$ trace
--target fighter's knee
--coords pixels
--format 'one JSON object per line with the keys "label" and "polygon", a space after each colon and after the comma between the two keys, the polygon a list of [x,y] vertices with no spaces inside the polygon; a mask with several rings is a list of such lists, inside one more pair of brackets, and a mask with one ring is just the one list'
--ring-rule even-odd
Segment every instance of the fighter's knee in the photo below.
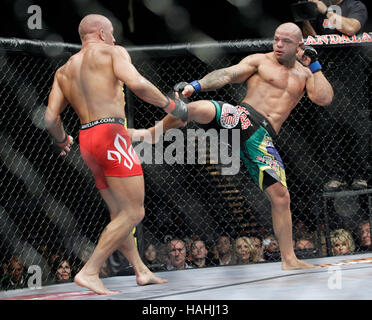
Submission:
{"label": "fighter's knee", "polygon": [[205,124],[209,123],[214,119],[216,112],[214,105],[211,101],[205,100],[198,100],[200,101],[195,101],[190,103],[187,105],[188,109],[188,117],[189,121],[196,121],[196,122],[201,124]]}
{"label": "fighter's knee", "polygon": [[138,209],[137,220],[138,220],[137,224],[141,222],[144,219],[145,215],[145,210],[144,206],[142,206]]}
{"label": "fighter's knee", "polygon": [[290,196],[289,192],[287,188],[284,187],[279,189],[275,192],[271,194],[271,201],[274,206],[278,206],[285,207],[290,205]]}
{"label": "fighter's knee", "polygon": [[133,224],[136,225],[140,223],[143,219],[145,215],[145,210],[144,206],[139,206],[132,209],[130,213],[130,217],[132,221]]}

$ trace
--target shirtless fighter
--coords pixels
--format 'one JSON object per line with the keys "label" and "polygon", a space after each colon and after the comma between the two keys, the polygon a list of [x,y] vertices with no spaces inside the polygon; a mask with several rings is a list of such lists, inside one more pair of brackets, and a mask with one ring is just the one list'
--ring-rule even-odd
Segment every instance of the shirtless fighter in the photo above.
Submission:
{"label": "shirtless fighter", "polygon": [[[253,54],[243,59],[238,64],[211,72],[200,80],[189,83],[182,82],[176,85],[174,90],[181,92],[184,97],[189,97],[193,94],[202,91],[216,90],[230,83],[247,83],[247,93],[240,105],[234,106],[226,102],[201,100],[188,103],[188,121],[194,121],[201,124],[208,124],[214,127],[225,129],[240,129],[241,140],[240,154],[243,161],[253,179],[270,200],[274,232],[279,242],[283,270],[291,269],[310,268],[314,266],[297,259],[293,250],[292,235],[292,224],[290,206],[290,197],[287,187],[284,166],[280,156],[274,146],[273,141],[279,132],[283,123],[303,96],[306,91],[309,98],[315,103],[321,106],[329,105],[333,98],[333,91],[332,87],[323,74],[314,49],[309,47],[302,50],[302,32],[294,23],[286,23],[279,26],[275,32],[273,47],[274,51],[266,54]],[[168,115],[161,121],[165,132],[170,128],[180,126],[180,120]]]}
{"label": "shirtless fighter", "polygon": [[82,49],[70,58],[67,63],[56,71],[45,117],[46,126],[61,150],[61,155],[67,155],[74,140],[64,130],[60,114],[69,103],[80,118],[81,128],[79,135],[80,151],[85,162],[93,173],[96,185],[109,208],[111,221],[102,233],[93,254],[74,279],[77,284],[100,294],[109,294],[115,292],[106,289],[99,277],[100,268],[113,251],[119,248],[133,267],[136,274],[137,284],[142,285],[167,282],[151,272],[141,260],[131,231],[144,217],[144,180],[140,162],[131,144],[131,136],[137,132],[133,129],[126,130],[124,126],[124,98],[122,89],[124,84],[141,99],[149,103],[163,108],[166,112],[170,112],[176,117],[187,119],[187,109],[183,101],[175,101],[165,96],[151,83],[138,73],[132,64],[129,54],[123,47],[114,45],[113,27],[109,19],[100,15],[86,15],[79,24],[79,32],[82,43]]}

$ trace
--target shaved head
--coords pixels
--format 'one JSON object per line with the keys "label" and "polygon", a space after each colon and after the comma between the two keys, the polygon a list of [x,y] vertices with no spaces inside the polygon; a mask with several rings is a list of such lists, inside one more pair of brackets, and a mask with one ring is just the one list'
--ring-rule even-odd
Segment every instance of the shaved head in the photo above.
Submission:
{"label": "shaved head", "polygon": [[98,35],[102,31],[100,30],[107,31],[113,27],[109,19],[102,15],[96,14],[89,14],[82,19],[79,25],[78,31],[81,39],[82,41],[88,37],[89,36],[94,35]]}
{"label": "shaved head", "polygon": [[295,40],[299,42],[302,41],[303,36],[301,30],[296,24],[292,23],[288,22],[290,23],[285,23],[280,25],[276,30],[275,33],[278,32],[282,32],[290,34],[295,38]]}
{"label": "shaved head", "polygon": [[300,28],[295,24],[290,22],[279,25],[275,31],[274,39],[273,43],[274,55],[279,63],[284,65],[291,66],[295,63],[297,55],[303,43],[302,33]]}

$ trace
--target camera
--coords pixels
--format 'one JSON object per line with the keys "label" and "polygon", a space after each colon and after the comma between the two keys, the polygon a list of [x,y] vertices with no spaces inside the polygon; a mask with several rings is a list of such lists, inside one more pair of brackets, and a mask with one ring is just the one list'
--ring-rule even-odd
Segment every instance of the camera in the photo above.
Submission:
{"label": "camera", "polygon": [[319,13],[317,9],[317,5],[316,4],[312,2],[308,2],[307,0],[303,0],[300,2],[291,4],[291,8],[292,14],[295,22],[301,22],[307,20],[314,20],[318,17]]}

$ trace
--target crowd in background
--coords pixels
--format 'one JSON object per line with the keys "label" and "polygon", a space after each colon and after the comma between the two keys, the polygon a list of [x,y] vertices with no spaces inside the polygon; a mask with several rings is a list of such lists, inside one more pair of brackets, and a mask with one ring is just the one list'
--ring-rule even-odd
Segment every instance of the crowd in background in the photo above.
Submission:
{"label": "crowd in background", "polygon": [[[166,242],[147,243],[143,254],[145,263],[155,272],[228,265],[238,265],[280,261],[280,254],[277,239],[273,234],[265,236],[259,235],[250,236],[246,235],[233,239],[227,234],[221,234],[214,243],[208,244],[199,235],[183,238],[173,238]],[[81,261],[77,262],[63,252],[51,253],[45,244],[40,244],[38,251],[47,261],[47,268],[43,272],[43,285],[72,282],[75,275],[93,252],[88,248],[82,250]],[[330,231],[330,242],[332,255],[345,255],[372,250],[370,232],[370,224],[368,220],[359,223],[357,231],[353,232],[345,229],[338,229]],[[293,243],[294,249],[298,257],[305,258],[311,258],[323,256],[327,256],[326,237],[322,230],[320,242],[322,249],[319,253],[319,241],[317,233],[309,232],[303,222],[299,221],[294,225]],[[28,287],[28,280],[30,276],[21,258],[13,255],[8,262],[1,265],[1,273],[0,278],[1,290],[7,290]],[[100,275],[102,278],[114,275],[107,264],[102,267]]]}
{"label": "crowd in background", "polygon": [[[279,246],[276,237],[272,234],[265,236],[258,235],[250,236],[242,236],[232,240],[228,234],[222,234],[209,246],[200,236],[196,235],[182,239],[178,238],[174,238],[165,243],[157,244],[151,243],[146,246],[144,254],[145,261],[149,267],[156,271],[167,270],[176,270],[205,267],[228,265],[233,265],[280,261],[280,257]],[[346,255],[371,250],[370,225],[368,221],[364,221],[359,224],[357,233],[344,229],[337,229],[330,232],[331,255]],[[324,230],[321,231],[321,238],[319,242],[318,232],[309,232],[302,222],[298,221],[295,226],[294,231],[294,235],[293,246],[297,256],[303,258],[313,258],[323,256],[327,256],[327,249],[326,238]],[[320,252],[318,244],[320,244],[322,252]]]}

